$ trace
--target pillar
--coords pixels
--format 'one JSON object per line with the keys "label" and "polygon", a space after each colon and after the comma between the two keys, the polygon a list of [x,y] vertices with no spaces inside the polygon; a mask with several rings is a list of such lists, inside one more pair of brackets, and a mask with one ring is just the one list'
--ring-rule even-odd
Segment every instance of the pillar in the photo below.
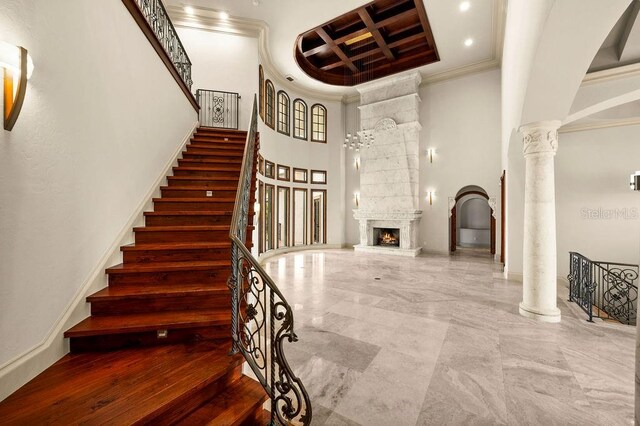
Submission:
{"label": "pillar", "polygon": [[557,306],[557,260],[556,237],[554,159],[558,144],[558,129],[561,125],[561,121],[545,121],[526,124],[520,128],[524,141],[523,151],[526,164],[524,222],[523,273],[523,299],[519,307],[520,314],[526,317],[546,322],[559,322],[561,318],[560,311]]}

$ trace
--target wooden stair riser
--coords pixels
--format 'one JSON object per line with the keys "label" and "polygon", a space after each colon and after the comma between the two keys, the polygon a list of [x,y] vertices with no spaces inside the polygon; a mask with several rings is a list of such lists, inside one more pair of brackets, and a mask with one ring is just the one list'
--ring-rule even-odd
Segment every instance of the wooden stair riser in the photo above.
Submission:
{"label": "wooden stair riser", "polygon": [[231,160],[234,162],[230,162],[218,159],[213,160],[206,158],[199,158],[195,159],[191,158],[178,159],[178,163],[180,167],[211,167],[215,168],[220,167],[225,167],[234,171],[240,171],[240,164],[237,164],[237,160]]}
{"label": "wooden stair riser", "polygon": [[[186,189],[186,187],[177,187],[181,189],[175,189],[171,187],[166,187],[161,190],[161,194],[163,198],[199,198],[197,197],[206,198],[235,198],[238,189],[232,186],[228,186],[227,189],[212,189],[204,187],[195,187],[192,189]],[[207,195],[208,191],[211,191],[211,195]]]}
{"label": "wooden stair riser", "polygon": [[109,315],[122,315],[140,313],[162,312],[173,311],[214,309],[221,306],[230,305],[230,292],[221,290],[211,294],[207,294],[197,293],[193,295],[179,295],[169,297],[163,296],[134,297],[125,299],[120,299],[95,301],[91,301],[91,314],[96,316]]}
{"label": "wooden stair riser", "polygon": [[231,201],[217,201],[217,198],[206,199],[206,197],[202,197],[204,201],[175,201],[172,199],[163,199],[154,201],[154,209],[156,212],[199,211],[233,211],[235,202]]}
{"label": "wooden stair riser", "polygon": [[225,138],[216,137],[200,136],[196,136],[190,140],[190,143],[201,144],[208,144],[216,146],[229,147],[233,147],[239,149],[244,149],[245,145],[245,139],[231,139],[225,140]]}
{"label": "wooden stair riser", "polygon": [[207,187],[215,190],[221,187],[225,187],[233,186],[237,187],[239,179],[238,177],[212,178],[193,176],[178,176],[180,177],[172,176],[168,177],[168,187],[176,186],[181,187]]}
{"label": "wooden stair riser", "polygon": [[196,144],[192,145],[187,145],[186,149],[186,153],[197,155],[204,155],[215,156],[216,158],[223,159],[239,160],[242,161],[243,157],[243,153],[239,151],[222,150],[214,148],[208,145],[204,144]]}
{"label": "wooden stair riser", "polygon": [[136,243],[140,244],[149,243],[169,243],[178,241],[186,243],[191,242],[200,242],[223,241],[229,238],[229,229],[223,229],[219,230],[184,230],[164,231],[158,230],[143,232],[136,232],[135,237]]}
{"label": "wooden stair riser", "polygon": [[240,172],[219,170],[215,170],[203,168],[196,169],[192,168],[185,169],[183,168],[174,168],[174,176],[193,176],[206,177],[219,178],[223,177],[239,179]]}
{"label": "wooden stair riser", "polygon": [[187,160],[198,161],[204,163],[234,165],[241,166],[242,158],[235,158],[225,157],[221,158],[216,155],[210,155],[201,153],[195,154],[191,153],[185,150],[182,155],[182,159]]}
{"label": "wooden stair riser", "polygon": [[207,226],[230,225],[232,216],[230,214],[218,215],[175,215],[167,214],[165,215],[159,215],[145,216],[145,222],[147,226]]}
{"label": "wooden stair riser", "polygon": [[210,284],[213,286],[226,283],[230,272],[230,266],[212,270],[197,271],[199,270],[189,271],[163,272],[136,272],[113,274],[109,274],[109,286],[148,284],[146,285],[162,284],[166,285],[170,284],[178,286],[181,284]]}
{"label": "wooden stair riser", "polygon": [[168,329],[167,338],[158,338],[158,330],[154,330],[139,332],[97,335],[93,336],[73,337],[70,338],[70,349],[72,353],[102,352],[135,347],[144,347],[175,344],[184,342],[205,340],[224,339],[230,337],[230,326],[213,326],[209,327],[190,327],[174,329]]}
{"label": "wooden stair riser", "polygon": [[179,249],[173,250],[169,249],[159,250],[129,250],[123,252],[123,259],[124,263],[140,263],[163,262],[196,261],[223,260],[230,259],[230,246],[223,248],[197,249]]}

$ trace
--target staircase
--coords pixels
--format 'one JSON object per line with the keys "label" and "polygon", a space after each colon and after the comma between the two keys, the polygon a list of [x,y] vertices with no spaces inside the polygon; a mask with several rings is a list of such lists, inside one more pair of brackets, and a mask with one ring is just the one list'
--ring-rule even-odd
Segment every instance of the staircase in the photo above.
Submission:
{"label": "staircase", "polygon": [[[154,200],[154,211],[145,213],[145,227],[134,228],[136,243],[122,247],[123,263],[108,269],[109,286],[88,297],[87,302],[91,304],[91,316],[65,332],[70,341],[71,353],[66,356],[0,403],[0,421],[1,425],[52,424],[121,424],[250,425],[267,423],[262,406],[268,397],[260,384],[242,374],[243,355],[228,356],[231,345],[231,309],[230,294],[226,283],[231,269],[229,233],[247,132],[199,128],[168,179],[168,185],[161,188],[161,197]],[[250,220],[246,245],[250,247],[252,226]],[[256,169],[253,165],[254,186]]]}

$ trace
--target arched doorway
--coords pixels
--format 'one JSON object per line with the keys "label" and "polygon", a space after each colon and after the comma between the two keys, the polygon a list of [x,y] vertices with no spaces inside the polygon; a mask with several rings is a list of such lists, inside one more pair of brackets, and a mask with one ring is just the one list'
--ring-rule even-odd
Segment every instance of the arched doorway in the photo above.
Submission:
{"label": "arched doorway", "polygon": [[485,248],[494,256],[496,252],[496,235],[495,200],[490,198],[486,191],[479,186],[469,185],[460,189],[454,198],[450,198],[449,206],[450,228],[450,252],[454,253],[459,246]]}

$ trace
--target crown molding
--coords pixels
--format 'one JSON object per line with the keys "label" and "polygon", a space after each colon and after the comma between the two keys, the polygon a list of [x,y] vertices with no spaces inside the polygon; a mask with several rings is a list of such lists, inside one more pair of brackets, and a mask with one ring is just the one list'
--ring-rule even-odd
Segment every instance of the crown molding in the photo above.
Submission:
{"label": "crown molding", "polygon": [[343,101],[344,95],[340,94],[331,95],[324,92],[307,88],[289,81],[283,77],[273,62],[268,48],[269,32],[269,27],[266,21],[235,17],[230,17],[226,20],[219,19],[219,11],[211,8],[193,6],[194,14],[186,14],[181,6],[168,6],[167,11],[175,27],[188,28],[240,36],[244,36],[258,39],[259,57],[266,74],[280,87],[295,92],[301,96],[305,96],[319,100],[339,102]]}
{"label": "crown molding", "polygon": [[629,77],[640,76],[640,63],[635,64],[632,64],[595,72],[588,73],[583,80],[581,86],[585,86]]}
{"label": "crown molding", "polygon": [[567,133],[600,129],[625,126],[640,125],[640,118],[633,118],[604,120],[596,122],[590,122],[582,123],[570,124],[560,127],[559,133]]}
{"label": "crown molding", "polygon": [[[318,90],[310,89],[301,85],[286,80],[273,62],[269,48],[269,25],[264,21],[238,17],[230,17],[226,21],[219,18],[219,10],[205,7],[193,6],[194,13],[190,15],[185,13],[182,7],[176,6],[168,6],[167,11],[175,26],[256,38],[258,39],[260,61],[265,71],[278,86],[293,91],[302,96],[306,96],[320,100],[350,103],[358,101],[361,97],[357,92],[349,94],[331,94]],[[507,0],[494,0],[493,5],[491,57],[478,62],[448,69],[434,74],[426,75],[421,71],[422,78],[421,87],[499,68],[501,64],[506,22],[506,8]]]}

